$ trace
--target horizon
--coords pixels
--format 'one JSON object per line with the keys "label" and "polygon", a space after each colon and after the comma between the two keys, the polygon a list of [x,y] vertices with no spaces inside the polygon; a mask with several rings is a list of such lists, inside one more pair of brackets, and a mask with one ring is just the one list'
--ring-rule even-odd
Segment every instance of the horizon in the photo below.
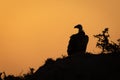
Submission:
{"label": "horizon", "polygon": [[100,51],[95,47],[96,45],[97,39],[94,38],[93,35],[101,33],[104,29],[104,28],[108,27],[109,28],[110,40],[114,41],[115,43],[120,37],[120,31],[119,33],[120,25],[119,21],[120,17],[120,8],[119,10],[120,5],[120,1],[116,0],[116,1],[112,0],[108,2],[108,0],[97,0],[99,1],[91,0],[93,1],[85,0],[87,1],[81,0],[82,1],[76,0],[69,0],[69,2],[66,0],[59,1],[51,0],[52,1],[46,0],[48,1],[40,0],[23,0],[19,1],[13,0],[8,0],[4,1],[0,1],[0,11],[1,9],[0,16],[0,38],[1,36],[0,43],[0,72],[4,71],[8,74],[14,74],[18,75],[22,72],[25,73],[28,71],[29,67],[31,67],[35,68],[35,70],[41,66],[47,58],[57,58],[62,56],[63,55],[67,55],[67,47],[69,39],[71,35],[77,33],[77,30],[73,27],[78,24],[82,24],[83,28],[85,32],[89,37],[89,40],[87,50],[89,52],[97,53]]}

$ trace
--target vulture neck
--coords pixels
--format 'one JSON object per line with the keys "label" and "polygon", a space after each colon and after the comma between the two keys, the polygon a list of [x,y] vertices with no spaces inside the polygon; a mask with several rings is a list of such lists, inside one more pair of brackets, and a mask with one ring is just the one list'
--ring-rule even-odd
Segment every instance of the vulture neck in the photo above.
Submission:
{"label": "vulture neck", "polygon": [[78,32],[79,33],[83,32],[83,30],[79,29]]}

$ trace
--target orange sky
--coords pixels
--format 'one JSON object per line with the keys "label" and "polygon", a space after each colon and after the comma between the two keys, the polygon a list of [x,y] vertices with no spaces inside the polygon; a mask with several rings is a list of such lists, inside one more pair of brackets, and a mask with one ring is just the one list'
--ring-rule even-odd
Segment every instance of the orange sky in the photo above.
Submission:
{"label": "orange sky", "polygon": [[4,71],[9,74],[15,74],[19,75],[20,71],[24,73],[29,70],[28,69],[29,67],[33,67],[36,69],[41,65],[42,65],[47,58],[50,57],[54,58],[61,57],[61,55],[67,55],[66,51],[68,43],[69,37],[73,34],[77,32],[77,30],[73,28],[75,25],[81,23],[83,26],[84,30],[88,35],[90,38],[88,46],[87,51],[93,52],[97,52],[95,48],[95,43],[97,39],[94,38],[93,35],[99,33],[106,27],[110,28],[109,32],[113,41],[117,40],[120,36],[119,30],[120,30],[120,0],[58,0],[6,0],[1,0],[0,3],[0,71]]}

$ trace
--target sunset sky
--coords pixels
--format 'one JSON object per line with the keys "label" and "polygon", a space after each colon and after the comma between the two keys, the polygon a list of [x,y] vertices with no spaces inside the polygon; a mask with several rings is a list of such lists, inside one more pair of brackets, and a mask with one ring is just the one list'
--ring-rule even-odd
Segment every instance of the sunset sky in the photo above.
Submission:
{"label": "sunset sky", "polygon": [[96,53],[98,52],[95,46],[97,39],[96,39],[92,36],[99,33],[106,27],[110,28],[109,29],[110,37],[111,40],[116,41],[119,37],[120,39],[120,31],[119,33],[120,27],[120,0],[1,0],[0,3],[0,72],[4,71],[8,74],[15,74],[19,75],[20,73],[24,73],[28,71],[29,67],[32,67],[36,69],[42,65],[47,58],[54,58],[61,57],[61,55],[67,55],[66,51],[69,39],[69,37],[77,32],[77,30],[73,28],[74,26],[78,24],[82,24],[84,30],[89,37],[89,43],[87,49],[87,51],[91,52]]}

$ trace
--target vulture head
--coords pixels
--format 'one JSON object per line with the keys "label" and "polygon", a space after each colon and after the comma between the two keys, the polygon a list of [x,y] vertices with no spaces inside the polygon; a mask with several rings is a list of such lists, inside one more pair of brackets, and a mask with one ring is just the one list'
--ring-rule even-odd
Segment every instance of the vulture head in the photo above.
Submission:
{"label": "vulture head", "polygon": [[80,24],[77,25],[73,28],[79,28],[77,29],[82,30],[82,25]]}

